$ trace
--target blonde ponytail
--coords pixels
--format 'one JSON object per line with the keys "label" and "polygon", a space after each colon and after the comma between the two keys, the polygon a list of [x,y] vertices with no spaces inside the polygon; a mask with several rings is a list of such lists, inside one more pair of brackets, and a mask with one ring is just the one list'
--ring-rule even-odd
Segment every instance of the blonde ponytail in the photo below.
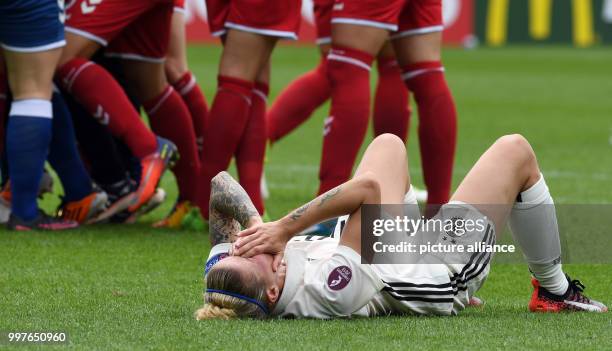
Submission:
{"label": "blonde ponytail", "polygon": [[195,312],[195,316],[196,320],[218,319],[227,320],[238,318],[234,310],[227,308],[221,308],[215,305],[211,304],[206,304]]}
{"label": "blonde ponytail", "polygon": [[208,273],[206,279],[207,288],[204,294],[204,305],[196,311],[195,316],[197,320],[214,319],[221,319],[248,318],[263,319],[268,316],[268,304],[265,284],[259,276],[253,272],[248,272],[251,274],[243,274],[235,267],[230,267],[215,265]]}

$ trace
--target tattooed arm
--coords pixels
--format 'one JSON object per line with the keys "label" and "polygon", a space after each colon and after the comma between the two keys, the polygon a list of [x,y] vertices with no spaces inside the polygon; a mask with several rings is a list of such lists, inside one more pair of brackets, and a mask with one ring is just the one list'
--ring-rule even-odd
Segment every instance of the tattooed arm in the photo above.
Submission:
{"label": "tattooed arm", "polygon": [[[278,221],[256,225],[239,233],[239,238],[234,247],[234,254],[249,257],[264,252],[275,254],[283,250],[286,243],[290,238],[304,229],[312,225],[323,221],[327,219],[348,214],[359,214],[361,204],[380,204],[380,188],[378,182],[372,174],[364,173],[323,194],[293,211]],[[360,232],[355,233],[357,240],[352,240],[358,243]]]}
{"label": "tattooed arm", "polygon": [[247,228],[262,222],[261,218],[249,197],[243,188],[226,172],[220,172],[211,180],[211,189],[209,219],[209,237],[212,246],[222,243],[230,243],[235,241],[237,233],[243,228]]}
{"label": "tattooed arm", "polygon": [[360,209],[361,205],[366,203],[373,204],[380,203],[380,189],[378,184],[374,177],[368,174],[364,174],[350,180],[339,186],[321,195],[315,199],[293,211],[280,220],[282,226],[290,233],[297,233],[312,225],[328,219],[354,213]]}

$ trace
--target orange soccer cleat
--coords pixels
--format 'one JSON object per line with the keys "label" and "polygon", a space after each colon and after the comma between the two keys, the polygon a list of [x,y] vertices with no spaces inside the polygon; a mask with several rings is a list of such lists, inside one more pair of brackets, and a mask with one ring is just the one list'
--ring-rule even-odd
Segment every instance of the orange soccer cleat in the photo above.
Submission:
{"label": "orange soccer cleat", "polygon": [[107,209],[106,204],[107,206],[108,197],[106,193],[102,191],[94,192],[82,199],[77,201],[68,202],[61,205],[60,206],[57,212],[57,216],[65,220],[70,220],[78,222],[80,224],[88,222],[102,213]]}
{"label": "orange soccer cleat", "polygon": [[137,189],[134,196],[134,202],[128,208],[128,212],[136,212],[139,208],[148,203],[151,198],[155,193],[159,182],[164,172],[167,168],[171,168],[178,159],[177,147],[170,141],[158,136],[158,148],[156,152],[146,157],[141,160],[141,178]]}

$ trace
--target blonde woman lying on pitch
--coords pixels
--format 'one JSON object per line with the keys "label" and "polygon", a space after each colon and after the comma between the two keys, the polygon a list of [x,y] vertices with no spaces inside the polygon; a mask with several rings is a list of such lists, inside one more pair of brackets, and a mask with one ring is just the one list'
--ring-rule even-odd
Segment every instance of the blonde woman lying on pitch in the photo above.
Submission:
{"label": "blonde woman lying on pitch", "polygon": [[[413,203],[404,142],[388,133],[374,139],[367,149],[353,178],[293,211],[278,221],[264,223],[243,189],[224,171],[212,180],[210,211],[210,237],[213,247],[206,265],[206,286],[203,306],[196,313],[196,319],[262,318],[279,317],[316,318],[416,314],[455,315],[467,305],[471,296],[481,287],[489,272],[491,253],[475,253],[463,264],[361,264],[361,204],[402,204],[406,200]],[[521,135],[509,135],[498,139],[479,159],[461,183],[448,204],[444,205],[437,216],[443,218],[450,209],[458,210],[467,218],[486,220],[487,229],[470,234],[471,240],[494,244],[496,235],[508,220],[516,243],[520,245],[533,276],[534,291],[529,306],[531,311],[545,312],[574,311],[607,312],[607,306],[584,296],[582,283],[566,276],[560,263],[561,249],[553,202],[531,146]],[[347,220],[340,220],[333,238],[318,238],[294,236],[307,227],[330,218],[347,215]]]}

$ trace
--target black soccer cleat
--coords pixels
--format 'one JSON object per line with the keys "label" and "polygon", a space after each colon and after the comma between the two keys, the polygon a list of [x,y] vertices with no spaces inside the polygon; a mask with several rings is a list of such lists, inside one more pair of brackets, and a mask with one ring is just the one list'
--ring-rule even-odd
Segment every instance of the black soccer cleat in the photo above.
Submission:
{"label": "black soccer cleat", "polygon": [[25,221],[11,214],[6,226],[9,230],[20,231],[30,231],[34,230],[51,231],[57,231],[73,229],[79,226],[78,222],[50,216],[40,211],[37,217],[30,221]]}
{"label": "black soccer cleat", "polygon": [[578,311],[595,312],[608,312],[607,307],[601,302],[590,299],[583,293],[585,286],[578,280],[572,280],[567,276],[569,284],[568,289],[564,295],[557,295],[553,294],[544,288],[540,286],[539,281],[532,277],[532,283],[534,290],[529,305],[530,312],[561,312],[565,311],[574,312]]}

